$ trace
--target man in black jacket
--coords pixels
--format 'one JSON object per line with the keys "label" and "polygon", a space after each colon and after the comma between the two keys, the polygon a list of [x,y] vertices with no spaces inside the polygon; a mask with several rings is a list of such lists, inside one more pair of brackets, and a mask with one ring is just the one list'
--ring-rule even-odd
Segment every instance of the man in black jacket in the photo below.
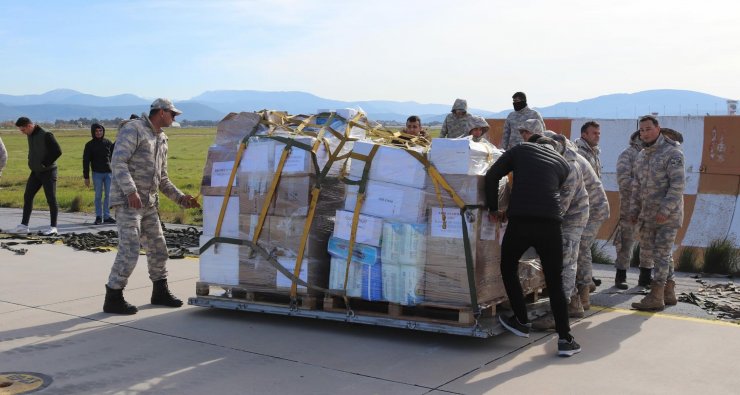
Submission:
{"label": "man in black jacket", "polygon": [[50,226],[39,231],[43,235],[53,235],[57,233],[57,222],[58,208],[56,196],[57,166],[55,162],[62,154],[60,147],[52,133],[34,124],[28,117],[20,117],[15,124],[21,132],[27,136],[29,148],[28,163],[31,173],[28,178],[24,195],[23,217],[20,225],[15,228],[14,233],[25,234],[29,233],[29,223],[32,210],[34,197],[41,187],[43,187],[50,211]]}
{"label": "man in black jacket", "polygon": [[[91,127],[91,133],[92,139],[85,144],[83,155],[83,175],[86,188],[90,186],[90,177],[89,170],[92,166],[92,175],[95,194],[94,201],[96,214],[95,225],[104,223],[111,224],[117,223],[110,215],[110,208],[109,199],[111,180],[111,157],[114,145],[111,141],[105,138],[105,127],[95,122]],[[105,198],[102,197],[104,191]]]}
{"label": "man in black jacket", "polygon": [[[523,142],[509,149],[496,161],[486,175],[486,199],[491,221],[509,220],[502,244],[501,271],[504,284],[514,315],[513,317],[497,316],[504,327],[519,336],[530,337],[526,305],[518,274],[519,259],[529,247],[534,247],[540,257],[547,287],[550,291],[550,303],[559,336],[558,345],[558,356],[570,356],[580,352],[581,348],[570,333],[566,300],[562,283],[562,214],[560,208],[560,189],[569,174],[569,165],[550,145],[544,144],[545,137],[536,143]],[[509,206],[506,213],[498,211],[498,181],[513,171],[513,184]]]}

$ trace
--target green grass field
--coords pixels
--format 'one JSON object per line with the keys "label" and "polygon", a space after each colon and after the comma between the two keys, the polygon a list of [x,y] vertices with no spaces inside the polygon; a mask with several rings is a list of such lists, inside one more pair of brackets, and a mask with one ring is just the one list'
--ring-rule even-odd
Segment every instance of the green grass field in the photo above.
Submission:
{"label": "green grass field", "polygon": [[[195,196],[199,193],[201,178],[208,148],[214,141],[216,128],[170,129],[166,131],[169,138],[169,175],[173,182],[184,192]],[[77,197],[82,200],[81,211],[94,214],[94,192],[92,188],[85,188],[82,170],[82,155],[84,146],[91,138],[89,129],[59,130],[46,128],[53,132],[61,147],[63,154],[57,162],[58,168],[57,198],[61,211],[69,211],[73,200]],[[23,204],[23,195],[27,178],[30,172],[27,163],[28,146],[26,136],[16,129],[0,129],[0,135],[8,151],[8,162],[0,180],[0,206],[21,208]],[[164,221],[199,225],[202,221],[202,213],[198,210],[184,210],[162,195],[160,202],[160,210]],[[34,210],[49,210],[42,189],[34,199]],[[116,130],[106,129],[106,138],[115,141]]]}

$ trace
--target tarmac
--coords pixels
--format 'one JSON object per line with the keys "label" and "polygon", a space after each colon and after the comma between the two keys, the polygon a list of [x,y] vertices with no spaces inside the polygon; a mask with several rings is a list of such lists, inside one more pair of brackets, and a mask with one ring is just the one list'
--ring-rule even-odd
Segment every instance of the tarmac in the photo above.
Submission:
{"label": "tarmac", "polygon": [[[22,376],[9,374],[21,371],[46,380],[39,394],[465,394],[507,393],[538,394],[738,394],[740,390],[737,362],[740,349],[740,325],[717,320],[696,306],[682,303],[655,314],[629,310],[629,304],[640,299],[636,269],[629,270],[628,282],[636,287],[620,292],[611,286],[614,272],[610,265],[594,265],[595,275],[605,282],[592,296],[592,306],[585,318],[572,321],[572,331],[584,351],[570,358],[556,357],[557,337],[553,332],[533,332],[528,340],[506,333],[486,339],[264,314],[188,306],[175,309],[150,306],[151,287],[143,255],[125,291],[126,299],[140,308],[138,315],[118,316],[102,313],[104,286],[116,252],[96,253],[75,250],[62,244],[23,245],[29,251],[23,256],[0,248],[0,394],[17,393],[23,384],[12,380]],[[198,259],[181,259],[168,261],[170,290],[184,300],[195,295]],[[95,232],[116,226],[94,226],[91,215],[59,213],[59,232]],[[8,230],[20,223],[21,210],[0,207],[0,229]],[[697,281],[682,273],[677,280],[678,293],[698,289]],[[34,211],[30,224],[33,231],[48,224],[48,212]]]}

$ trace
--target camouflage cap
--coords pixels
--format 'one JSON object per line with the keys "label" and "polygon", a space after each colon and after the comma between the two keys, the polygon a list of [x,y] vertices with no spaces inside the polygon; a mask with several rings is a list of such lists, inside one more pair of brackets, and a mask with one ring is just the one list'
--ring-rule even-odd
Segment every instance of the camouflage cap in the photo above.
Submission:
{"label": "camouflage cap", "polygon": [[524,130],[533,133],[538,134],[542,134],[543,130],[543,126],[541,122],[537,119],[528,119],[522,123],[518,128],[519,131]]}
{"label": "camouflage cap", "polygon": [[480,116],[474,115],[475,116],[471,116],[468,120],[468,130],[470,131],[475,128],[482,128],[484,134],[488,131],[490,127],[488,123],[484,118]]}
{"label": "camouflage cap", "polygon": [[162,109],[171,111],[178,115],[182,114],[182,112],[176,108],[171,100],[164,98],[158,98],[150,105],[150,110]]}

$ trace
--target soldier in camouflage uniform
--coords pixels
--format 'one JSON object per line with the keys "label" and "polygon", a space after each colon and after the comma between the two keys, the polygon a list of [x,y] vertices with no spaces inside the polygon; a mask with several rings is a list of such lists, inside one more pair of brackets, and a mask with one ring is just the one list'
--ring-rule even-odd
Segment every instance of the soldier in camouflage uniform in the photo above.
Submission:
{"label": "soldier in camouflage uniform", "polygon": [[600,155],[600,149],[598,145],[600,138],[600,125],[594,121],[587,121],[581,128],[581,137],[575,141],[579,153],[589,162],[599,178],[601,178],[601,172],[602,168],[599,155]]}
{"label": "soldier in camouflage uniform", "polygon": [[[628,289],[629,287],[626,281],[627,273],[630,263],[632,252],[636,239],[636,232],[630,220],[630,203],[635,161],[643,146],[638,130],[631,135],[628,147],[620,153],[617,163],[617,178],[620,196],[620,210],[618,227],[614,240],[617,255],[615,263],[616,270],[615,281],[615,286],[620,289]],[[640,260],[640,278],[637,285],[648,286],[653,264],[652,260]]]}
{"label": "soldier in camouflage uniform", "polygon": [[[589,217],[589,198],[583,180],[583,176],[576,158],[578,154],[575,147],[569,142],[565,136],[549,131],[544,131],[545,137],[549,137],[557,143],[556,149],[568,162],[570,169],[569,175],[560,190],[560,203],[563,214],[563,221],[561,225],[563,234],[563,270],[562,274],[564,294],[569,301],[568,314],[570,318],[581,318],[585,315],[576,288],[576,282],[577,260],[581,235]],[[554,318],[549,314],[542,318],[532,322],[533,329],[554,329]],[[533,143],[533,136],[529,136],[528,141]],[[539,138],[536,142],[540,142]]]}
{"label": "soldier in camouflage uniform", "polygon": [[630,221],[637,226],[640,234],[641,260],[644,252],[654,259],[654,272],[649,294],[639,302],[633,303],[632,307],[639,310],[654,311],[664,309],[665,305],[673,305],[677,303],[675,292],[674,271],[672,251],[677,233],[683,221],[683,195],[685,184],[684,156],[678,145],[681,144],[662,135],[658,121],[653,115],[640,118],[640,138],[645,146],[636,159],[635,176],[633,180],[630,209]]}
{"label": "soldier in camouflage uniform", "polygon": [[523,141],[518,131],[524,122],[530,119],[536,119],[541,123],[540,131],[544,130],[545,126],[543,118],[536,110],[530,109],[527,105],[527,100],[526,95],[522,92],[517,92],[512,96],[514,111],[508,115],[504,125],[502,144],[502,149],[507,150],[519,143]]}
{"label": "soldier in camouflage uniform", "polygon": [[599,229],[603,223],[609,216],[610,210],[606,194],[602,183],[594,170],[586,158],[579,154],[576,154],[575,159],[578,164],[583,175],[584,183],[589,196],[589,216],[588,221],[582,233],[579,245],[577,277],[577,286],[583,308],[587,311],[590,307],[590,298],[589,294],[593,285],[592,272],[592,261],[591,246],[594,242]]}
{"label": "soldier in camouflage uniform", "polygon": [[106,313],[123,314],[136,314],[137,308],[124,300],[122,292],[137,262],[141,243],[146,250],[150,277],[154,285],[151,304],[178,307],[182,306],[182,301],[173,296],[168,289],[166,265],[168,252],[158,215],[159,191],[184,208],[200,207],[195,198],[180,191],[169,179],[167,169],[168,143],[162,128],[170,126],[181,112],[168,99],[157,99],[151,104],[149,116],[126,122],[119,130],[111,162],[112,182],[110,205],[115,209],[119,236],[118,251],[106,287],[106,295],[103,309]]}
{"label": "soldier in camouflage uniform", "polygon": [[450,114],[447,115],[443,123],[441,130],[440,137],[445,138],[458,138],[467,136],[469,131],[468,127],[469,119],[471,116],[467,111],[467,101],[464,99],[456,99],[454,103]]}

